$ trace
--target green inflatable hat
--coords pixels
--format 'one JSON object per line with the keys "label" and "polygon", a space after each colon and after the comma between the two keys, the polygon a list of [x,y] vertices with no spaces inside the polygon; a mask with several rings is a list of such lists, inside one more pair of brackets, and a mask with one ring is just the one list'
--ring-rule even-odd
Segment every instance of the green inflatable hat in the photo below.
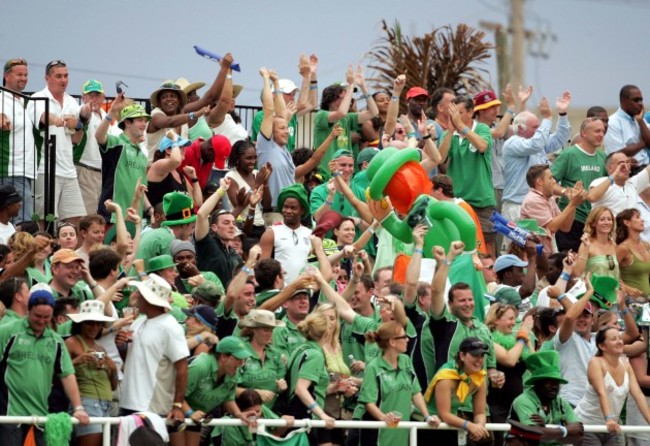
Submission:
{"label": "green inflatable hat", "polygon": [[554,350],[549,350],[547,351],[543,351],[529,355],[525,361],[527,367],[531,374],[524,384],[527,385],[531,385],[540,380],[550,379],[558,381],[562,384],[569,382],[562,377],[560,369],[560,360],[559,353]]}
{"label": "green inflatable hat", "polygon": [[616,278],[609,276],[592,275],[591,281],[594,291],[591,300],[598,304],[602,309],[609,309],[616,303],[617,295],[617,291],[619,287],[619,283]]}
{"label": "green inflatable hat", "polygon": [[386,147],[372,159],[367,169],[367,176],[370,182],[369,194],[372,199],[379,200],[383,198],[384,194],[384,190],[392,178],[396,171],[409,161],[420,162],[420,155],[417,149],[398,149],[394,147]]}

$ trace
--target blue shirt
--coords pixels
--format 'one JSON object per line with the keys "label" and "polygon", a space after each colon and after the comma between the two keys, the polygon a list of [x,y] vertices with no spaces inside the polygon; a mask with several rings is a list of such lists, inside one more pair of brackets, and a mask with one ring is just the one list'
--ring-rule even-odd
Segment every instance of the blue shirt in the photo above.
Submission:
{"label": "blue shirt", "polygon": [[267,139],[260,131],[257,142],[258,164],[260,167],[268,162],[272,163],[273,171],[268,181],[272,202],[272,206],[277,206],[277,199],[279,194],[282,189],[295,183],[295,167],[291,155],[285,146],[280,146],[272,139]]}
{"label": "blue shirt", "polygon": [[571,129],[567,116],[559,116],[556,134],[551,134],[552,120],[543,118],[539,127],[531,138],[524,138],[515,134],[506,141],[503,147],[504,171],[504,178],[503,201],[509,201],[517,204],[521,204],[529,188],[526,181],[526,173],[531,166],[539,164],[548,164],[547,154],[554,152],[562,148],[569,137]]}
{"label": "blue shirt", "polygon": [[[605,150],[608,155],[621,150],[627,145],[637,143],[641,141],[641,134],[639,124],[636,119],[628,114],[620,108],[609,117],[607,132],[604,139]],[[641,165],[650,163],[650,158],[647,147],[638,152],[634,157]]]}

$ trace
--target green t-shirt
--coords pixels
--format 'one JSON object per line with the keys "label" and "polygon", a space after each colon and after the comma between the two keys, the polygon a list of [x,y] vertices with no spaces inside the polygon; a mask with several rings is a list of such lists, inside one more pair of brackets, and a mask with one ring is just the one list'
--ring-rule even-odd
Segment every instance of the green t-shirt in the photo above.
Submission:
{"label": "green t-shirt", "polygon": [[[354,413],[354,419],[361,419],[366,409],[366,404],[375,403],[383,413],[398,411],[402,413],[402,420],[409,421],[412,411],[412,396],[422,391],[411,361],[407,355],[401,354],[398,358],[397,369],[385,361],[381,355],[370,362],[366,368],[366,379],[364,379],[359,392],[358,405]],[[377,444],[394,446],[408,444],[408,437],[409,433],[407,429],[379,429]]]}
{"label": "green t-shirt", "polygon": [[[598,150],[592,155],[590,155],[574,145],[562,151],[551,166],[551,172],[558,183],[563,187],[573,187],[578,181],[582,181],[586,191],[588,189],[593,180],[607,175],[605,164],[606,154],[602,151]],[[576,208],[575,220],[584,224],[591,210],[591,204],[587,199]],[[562,196],[559,201],[559,207],[563,210],[568,203],[568,199]]]}
{"label": "green t-shirt", "polygon": [[[288,124],[289,136],[286,146],[289,152],[291,153],[295,150],[296,142],[296,138],[298,126],[298,121],[297,114],[294,114]],[[263,111],[261,110],[255,113],[253,122],[251,130],[251,141],[256,142],[263,119]]]}
{"label": "green t-shirt", "polygon": [[326,369],[324,354],[320,345],[313,341],[306,341],[297,348],[293,353],[288,364],[288,394],[289,400],[296,398],[295,393],[296,386],[299,378],[307,380],[311,382],[310,391],[317,404],[323,408],[327,389],[329,382],[329,376]]}
{"label": "green t-shirt", "polygon": [[2,415],[17,416],[46,416],[48,412],[48,399],[52,386],[53,376],[64,377],[74,374],[74,370],[70,356],[62,338],[48,327],[40,337],[36,337],[26,318],[21,318],[11,323],[3,324],[0,328],[0,364],[3,370],[3,378],[0,383],[0,390],[4,395],[7,406],[3,408]]}
{"label": "green t-shirt", "polygon": [[171,243],[175,238],[173,232],[166,227],[161,227],[156,229],[150,230],[142,234],[140,245],[136,254],[136,259],[145,259],[145,268],[147,268],[148,260],[154,257],[165,254],[171,254]]}
{"label": "green t-shirt", "polygon": [[189,364],[186,392],[185,396],[187,402],[193,410],[200,410],[208,412],[225,402],[234,400],[237,382],[237,375],[226,375],[221,382],[217,382],[218,366],[217,359],[215,355],[211,353],[202,353]]}
{"label": "green t-shirt", "polygon": [[92,292],[88,286],[84,281],[78,281],[71,289],[68,296],[62,296],[60,293],[53,289],[52,290],[53,297],[57,300],[62,297],[72,297],[76,299],[79,304],[87,300],[93,300],[94,296]]}
{"label": "green t-shirt", "polygon": [[[341,345],[345,361],[347,366],[350,367],[352,362],[349,357],[352,356],[354,361],[362,361],[367,362],[365,356],[365,331],[355,331],[353,325],[343,321],[341,323]],[[381,319],[379,312],[379,309],[375,306],[374,310],[374,314],[371,318],[380,323]],[[355,376],[363,376],[363,371],[362,373]]]}
{"label": "green t-shirt", "polygon": [[4,316],[0,319],[0,326],[13,322],[22,318],[16,312],[8,308],[5,312]]}
{"label": "green t-shirt", "polygon": [[[267,390],[273,391],[277,395],[277,388],[276,381],[280,379],[284,379],[286,371],[286,365],[282,358],[282,353],[272,346],[268,346],[265,350],[265,361],[262,360],[252,346],[249,340],[244,340],[244,346],[251,354],[239,371],[237,383],[239,387]],[[263,404],[268,407],[273,407],[276,399],[270,401]]]}
{"label": "green t-shirt", "polygon": [[456,133],[452,138],[448,156],[449,162],[447,173],[453,181],[455,196],[463,199],[474,207],[482,208],[496,205],[492,176],[491,160],[493,141],[490,129],[487,125],[480,123],[475,123],[474,132],[488,143],[487,150],[482,153],[472,146],[467,138],[461,139]]}
{"label": "green t-shirt", "polygon": [[[536,425],[536,423],[530,419],[531,415],[536,414],[543,418],[545,424],[560,424],[564,425],[570,423],[578,422],[579,420],[575,414],[570,404],[559,396],[553,400],[547,412],[544,409],[533,387],[525,388],[523,393],[515,398],[512,405],[509,418],[531,426]],[[559,446],[561,442],[556,441],[540,442],[541,445],[550,446]]]}
{"label": "green t-shirt", "polygon": [[328,165],[335,152],[340,149],[346,149],[351,152],[356,160],[359,150],[358,144],[352,144],[351,132],[358,132],[360,128],[358,121],[358,114],[354,112],[349,113],[340,120],[334,123],[329,123],[328,118],[331,111],[321,110],[315,114],[314,121],[314,131],[313,147],[315,151],[326,139],[331,132],[334,124],[338,122],[343,129],[347,138],[347,145],[340,147],[338,140],[333,141],[319,164],[319,169],[325,181],[329,180],[330,176]]}
{"label": "green t-shirt", "polygon": [[276,350],[277,350],[287,359],[291,356],[292,352],[301,344],[305,342],[305,338],[303,336],[298,330],[294,323],[286,316],[281,320],[285,322],[285,326],[275,328],[273,332],[273,339],[272,343]]}

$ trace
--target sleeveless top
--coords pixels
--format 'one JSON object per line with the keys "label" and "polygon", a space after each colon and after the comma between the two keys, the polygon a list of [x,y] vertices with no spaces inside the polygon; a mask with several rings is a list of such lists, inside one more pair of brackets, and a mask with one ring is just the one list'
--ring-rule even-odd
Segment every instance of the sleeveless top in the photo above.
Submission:
{"label": "sleeveless top", "polygon": [[[94,363],[86,363],[75,366],[75,372],[80,394],[83,397],[107,401],[111,401],[112,397],[112,393],[111,384],[109,376],[109,371],[106,369],[96,369]],[[81,343],[84,353],[92,351],[82,337],[77,334],[76,338]]]}
{"label": "sleeveless top", "polygon": [[[246,181],[236,169],[231,169],[226,173],[225,177],[229,178],[234,181],[239,189],[244,188],[247,192],[252,189]],[[263,212],[262,207],[262,202],[260,201],[257,205],[255,209],[254,226],[264,226]],[[246,206],[242,211],[240,215],[245,217],[249,210],[251,206]],[[257,175],[258,170],[253,170],[253,174]]]}
{"label": "sleeveless top", "polygon": [[176,181],[171,172],[161,181],[159,182],[148,181],[148,189],[147,196],[149,199],[151,206],[155,206],[163,201],[163,198],[165,194],[176,191],[181,192],[187,192],[187,188],[182,174],[178,174],[182,177],[180,183]]}
{"label": "sleeveless top", "polygon": [[288,284],[297,278],[302,270],[307,264],[308,256],[311,250],[311,230],[301,225],[294,231],[283,223],[279,223],[269,227],[274,231],[274,258],[280,262],[286,271],[285,278],[285,284]]}
{"label": "sleeveless top", "polygon": [[619,279],[619,266],[616,255],[612,254],[613,255],[597,255],[589,257],[586,263],[585,275],[590,272],[602,276],[610,276]]}
{"label": "sleeveless top", "polygon": [[626,267],[622,266],[620,268],[620,277],[626,285],[636,288],[642,291],[645,296],[650,295],[650,261],[644,262],[631,251],[633,258],[633,263]]}
{"label": "sleeveless top", "polygon": [[[599,398],[591,384],[589,384],[582,399],[578,404],[575,410],[576,415],[580,418],[583,423],[589,425],[604,425],[606,421],[599,402]],[[629,381],[628,372],[626,368],[623,382],[619,387],[611,375],[608,370],[604,377],[604,383],[611,411],[614,416],[619,417],[624,406],[627,397],[629,393]]]}

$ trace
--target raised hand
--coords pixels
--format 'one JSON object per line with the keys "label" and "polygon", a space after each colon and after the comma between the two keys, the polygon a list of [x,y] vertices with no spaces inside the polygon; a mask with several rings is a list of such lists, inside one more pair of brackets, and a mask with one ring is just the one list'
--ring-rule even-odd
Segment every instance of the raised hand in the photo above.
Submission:
{"label": "raised hand", "polygon": [[224,192],[229,190],[231,183],[231,179],[227,177],[226,177],[219,179],[219,183],[220,187]]}
{"label": "raised hand", "polygon": [[514,109],[515,105],[515,99],[511,84],[508,83],[506,86],[502,95],[509,109]]}
{"label": "raised hand", "polygon": [[520,85],[518,91],[518,98],[520,102],[520,103],[524,104],[529,100],[532,95],[533,91],[533,87],[534,86],[530,85],[525,89]]}
{"label": "raised hand", "polygon": [[220,62],[220,66],[223,68],[230,68],[231,64],[232,64],[234,59],[231,53],[227,52],[222,58]]}
{"label": "raised hand", "polygon": [[317,74],[318,66],[318,58],[315,54],[311,54],[309,58],[310,68],[312,76],[316,75]]}
{"label": "raised hand", "polygon": [[311,74],[311,69],[309,59],[306,55],[301,55],[299,61],[299,74],[303,77],[307,76],[307,75]]}
{"label": "raised hand", "polygon": [[353,66],[351,65],[350,64],[346,72],[346,81],[349,86],[352,86],[354,83],[354,75]]}
{"label": "raised hand", "polygon": [[557,98],[556,101],[556,108],[558,113],[567,113],[571,100],[571,93],[568,91],[564,91],[561,97]]}
{"label": "raised hand", "polygon": [[542,98],[539,105],[539,110],[542,117],[546,119],[550,119],[552,115],[552,114],[548,101],[546,97],[542,97]]}

